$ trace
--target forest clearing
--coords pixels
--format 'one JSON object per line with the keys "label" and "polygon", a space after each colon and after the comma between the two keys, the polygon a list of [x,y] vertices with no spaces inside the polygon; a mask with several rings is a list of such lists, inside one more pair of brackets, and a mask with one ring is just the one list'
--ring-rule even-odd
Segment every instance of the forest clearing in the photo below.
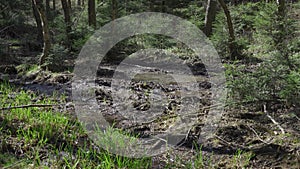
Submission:
{"label": "forest clearing", "polygon": [[275,1],[227,0],[175,0],[171,1],[159,0],[36,0],[26,1],[0,1],[0,168],[129,168],[191,168],[274,168],[300,169],[300,2],[279,0]]}

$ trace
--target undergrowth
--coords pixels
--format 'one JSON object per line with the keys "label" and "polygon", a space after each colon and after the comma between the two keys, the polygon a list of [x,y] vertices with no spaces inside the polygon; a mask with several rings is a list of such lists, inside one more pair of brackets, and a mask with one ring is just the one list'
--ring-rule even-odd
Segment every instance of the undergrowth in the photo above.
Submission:
{"label": "undergrowth", "polygon": [[24,108],[13,108],[17,106],[39,104],[56,105],[60,99],[52,97],[46,98],[42,98],[29,91],[25,91],[11,86],[7,83],[0,83],[0,104],[2,108],[7,108],[11,107],[11,109],[1,111],[0,118],[0,167],[5,168],[26,168],[30,167],[37,168],[99,168],[142,168],[149,168],[151,159],[145,158],[138,159],[122,157],[111,153],[96,146],[87,136],[85,131],[80,123],[65,112],[61,112],[51,107],[47,108],[30,107]]}

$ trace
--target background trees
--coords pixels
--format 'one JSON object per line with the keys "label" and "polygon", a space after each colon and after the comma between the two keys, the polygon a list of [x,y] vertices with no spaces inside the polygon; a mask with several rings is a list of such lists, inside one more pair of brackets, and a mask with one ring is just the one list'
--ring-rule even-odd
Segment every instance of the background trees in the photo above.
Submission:
{"label": "background trees", "polygon": [[208,0],[206,10],[205,19],[204,34],[205,32],[206,36],[210,36],[212,34],[212,30],[213,22],[215,21],[215,17],[217,12],[217,0]]}
{"label": "background trees", "polygon": [[[120,17],[140,12],[164,12],[181,17],[193,23],[207,35],[217,50],[224,66],[228,91],[226,102],[224,122],[216,134],[223,137],[212,138],[208,145],[228,153],[216,168],[264,168],[267,153],[268,160],[273,159],[275,167],[271,161],[267,167],[276,168],[280,162],[288,167],[292,164],[298,165],[299,158],[300,76],[300,2],[290,1],[226,0],[113,0],[33,0],[29,1],[19,0],[1,0],[0,6],[0,167],[7,167],[1,164],[10,156],[17,157],[13,165],[23,161],[25,166],[38,168],[55,166],[59,168],[106,168],[131,168],[150,167],[154,160],[129,159],[116,156],[111,157],[109,152],[95,151],[94,143],[86,142],[88,138],[75,119],[69,116],[74,113],[67,110],[72,104],[62,105],[61,100],[72,101],[68,98],[59,99],[55,96],[41,95],[36,90],[36,86],[57,91],[69,89],[75,60],[84,44],[96,30],[109,22]],[[164,49],[177,55],[181,58],[204,83],[198,82],[203,97],[200,101],[205,107],[210,105],[210,91],[211,86],[200,58],[183,44],[166,36],[149,34],[130,37],[115,45],[107,54],[103,62],[107,68],[99,70],[105,77],[97,77],[97,82],[105,87],[111,85],[106,76],[111,76],[110,72],[125,58],[142,49],[155,48]],[[182,160],[185,164],[171,164],[165,159],[166,155],[158,165],[167,163],[166,168],[206,168],[202,154],[186,160]],[[202,126],[201,122],[186,135],[190,145]],[[148,91],[147,82],[133,81],[133,90]],[[58,106],[54,108],[30,107],[33,103],[42,104],[50,102]],[[96,91],[97,97],[110,105],[109,94]],[[18,109],[19,104],[30,104],[24,109]],[[21,86],[15,89],[8,86],[9,83]],[[10,164],[6,166],[17,168],[27,168],[22,166],[14,166]],[[180,106],[180,102],[171,100],[172,104]],[[27,87],[31,87],[35,90],[22,91]],[[199,110],[199,115],[206,114],[206,111]],[[242,154],[239,148],[249,151]],[[173,106],[166,106],[173,113]],[[173,88],[161,90],[173,92]],[[195,165],[200,156],[199,167]],[[138,103],[145,98],[139,96]],[[184,142],[185,149],[190,147]],[[171,30],[176,22],[169,26]],[[204,151],[213,149],[204,147]],[[237,160],[246,160],[241,162],[237,164]],[[216,159],[220,161],[220,153]],[[60,151],[65,157],[61,158]]]}
{"label": "background trees", "polygon": [[88,21],[90,26],[93,26],[93,28],[96,28],[96,13],[95,0],[88,0]]}
{"label": "background trees", "polygon": [[36,22],[38,26],[38,22],[42,23],[41,24],[43,37],[44,46],[43,44],[43,52],[40,58],[39,65],[43,66],[44,65],[46,60],[49,55],[49,52],[51,47],[50,36],[48,22],[47,16],[44,7],[43,2],[40,0],[33,0],[33,13],[36,13],[36,11],[38,12],[39,16],[40,17],[35,19],[37,20],[41,20]]}
{"label": "background trees", "polygon": [[[2,44],[1,52],[3,53],[2,58],[12,58],[18,54],[17,58],[22,60],[24,55],[32,57],[35,64],[44,65],[53,71],[71,69],[63,66],[64,62],[74,59],[86,41],[96,28],[100,27],[114,19],[133,13],[148,11],[165,12],[182,17],[194,23],[211,39],[224,62],[253,62],[268,58],[271,62],[262,62],[271,66],[266,66],[270,70],[260,69],[267,74],[272,74],[273,80],[267,78],[258,80],[265,82],[263,89],[252,83],[245,84],[235,79],[231,82],[236,84],[235,89],[241,88],[240,96],[249,98],[253,97],[257,99],[275,98],[279,100],[287,97],[290,92],[297,88],[292,80],[297,77],[298,67],[298,54],[299,44],[296,37],[297,24],[291,18],[297,18],[297,14],[291,14],[287,8],[291,8],[294,4],[283,1],[272,2],[236,1],[211,0],[195,1],[182,0],[168,1],[149,1],[145,0],[133,1],[106,0],[102,1],[88,0],[66,0],[54,1],[31,0],[31,4],[19,2],[5,1],[0,2],[1,26],[0,32]],[[140,49],[152,47],[157,48],[166,48],[172,51],[177,51],[179,46],[168,38],[157,35],[141,35],[129,39],[121,43],[111,51],[112,55],[130,54]],[[277,74],[287,75],[284,82]],[[251,91],[245,92],[251,88],[259,93],[255,94]],[[193,57],[185,54],[187,60]],[[287,91],[283,84],[290,87]],[[276,76],[278,81],[274,82]],[[21,4],[16,6],[17,2]],[[243,76],[251,77],[245,74]]]}
{"label": "background trees", "polygon": [[[226,17],[227,25],[229,34],[228,43],[228,47],[230,51],[230,56],[233,55],[233,56],[237,55],[234,43],[235,39],[234,30],[232,20],[229,9],[228,8],[226,4],[223,0],[218,0],[218,1],[224,12]],[[217,1],[215,0],[208,0],[206,10],[205,18],[204,33],[207,35],[205,36],[210,36],[212,33],[212,26],[216,16],[217,10]]]}
{"label": "background trees", "polygon": [[71,39],[70,35],[72,30],[71,25],[72,27],[71,18],[71,14],[70,16],[71,10],[71,3],[70,3],[66,0],[61,0],[61,2],[64,14],[65,27],[65,31],[67,39],[66,38],[65,44],[67,48],[71,48]]}
{"label": "background trees", "polygon": [[42,22],[40,18],[40,15],[36,5],[35,0],[31,0],[33,13],[35,20],[37,28],[37,41],[38,41],[42,42],[43,40],[43,35]]}

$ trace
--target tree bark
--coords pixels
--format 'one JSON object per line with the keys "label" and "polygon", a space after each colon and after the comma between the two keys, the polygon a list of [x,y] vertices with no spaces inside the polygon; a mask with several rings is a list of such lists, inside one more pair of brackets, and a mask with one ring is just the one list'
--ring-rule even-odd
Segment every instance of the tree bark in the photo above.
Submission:
{"label": "tree bark", "polygon": [[44,43],[43,52],[40,58],[40,62],[39,63],[42,68],[44,68],[43,66],[46,60],[49,55],[50,47],[51,49],[50,37],[48,23],[47,17],[46,16],[44,7],[42,3],[42,0],[33,0],[34,4],[34,5],[37,9],[40,17],[43,33],[43,39]]}
{"label": "tree bark", "polygon": [[226,17],[227,23],[229,34],[229,46],[228,46],[231,53],[231,55],[236,55],[237,53],[237,51],[236,51],[234,43],[235,39],[234,30],[232,21],[229,9],[228,8],[224,1],[225,0],[218,0],[220,4],[224,11]]}
{"label": "tree bark", "polygon": [[50,0],[46,0],[45,2],[46,10],[46,14],[48,20],[50,17]]}
{"label": "tree bark", "polygon": [[56,0],[54,0],[52,1],[53,9],[54,10],[56,10]]}
{"label": "tree bark", "polygon": [[166,12],[166,9],[165,0],[162,0],[161,3],[161,12],[164,13]]}
{"label": "tree bark", "polygon": [[150,1],[149,2],[150,13],[151,12],[155,11],[154,10],[154,2]]}
{"label": "tree bark", "polygon": [[277,0],[278,7],[277,11],[278,9],[278,16],[282,18],[284,18],[286,14],[286,9],[285,0]]}
{"label": "tree bark", "polygon": [[205,23],[204,31],[205,35],[209,37],[212,33],[212,25],[215,19],[216,15],[217,5],[217,1],[215,0],[208,0],[207,9],[206,7]]}
{"label": "tree bark", "polygon": [[67,0],[61,0],[61,2],[64,14],[64,18],[66,26],[66,36],[67,38],[65,43],[66,47],[70,49],[71,47],[71,39],[70,34],[72,30],[71,27],[71,23],[70,10]]}
{"label": "tree bark", "polygon": [[112,0],[112,20],[115,20],[116,19],[117,11],[117,4],[116,0]]}
{"label": "tree bark", "polygon": [[93,26],[94,29],[96,29],[96,17],[95,4],[95,0],[88,0],[88,21],[90,26]]}
{"label": "tree bark", "polygon": [[277,11],[277,19],[278,25],[277,29],[278,31],[277,36],[274,37],[274,39],[276,46],[277,49],[281,54],[289,67],[290,71],[295,70],[296,68],[296,67],[292,62],[289,56],[289,54],[287,50],[287,44],[285,43],[287,34],[286,28],[287,30],[286,19],[286,4],[285,0],[277,0],[277,6],[278,4]]}
{"label": "tree bark", "polygon": [[72,4],[71,0],[68,0],[68,6],[70,11],[70,15],[72,11]]}
{"label": "tree bark", "polygon": [[35,1],[33,0],[31,0],[32,4],[32,8],[34,17],[36,22],[37,28],[37,33],[38,31],[37,37],[37,41],[41,42],[42,44],[43,42],[43,32],[42,23],[37,7],[35,4]]}

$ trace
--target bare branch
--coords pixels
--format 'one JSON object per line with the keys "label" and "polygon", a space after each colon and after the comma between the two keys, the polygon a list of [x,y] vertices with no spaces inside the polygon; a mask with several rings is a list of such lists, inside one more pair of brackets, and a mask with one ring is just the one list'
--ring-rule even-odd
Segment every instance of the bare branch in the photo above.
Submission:
{"label": "bare branch", "polygon": [[264,112],[269,119],[280,129],[282,134],[285,134],[285,131],[284,130],[276,120],[275,122],[275,119],[269,115],[269,114],[266,108],[266,105],[263,105],[264,111]]}
{"label": "bare branch", "polygon": [[213,135],[222,142],[224,143],[222,144],[226,143],[225,144],[233,148],[245,149],[249,149],[249,147],[237,144],[229,142],[225,140],[217,135]]}
{"label": "bare branch", "polygon": [[29,108],[34,107],[55,107],[63,105],[61,104],[30,104],[28,105],[13,106],[11,107],[4,107],[0,108],[0,111],[6,110],[17,109]]}
{"label": "bare branch", "polygon": [[9,26],[7,26],[4,28],[0,30],[0,33],[13,26],[15,25],[13,24]]}
{"label": "bare branch", "polygon": [[253,131],[253,132],[260,141],[268,145],[272,143],[273,142],[267,142],[261,138],[258,134],[253,128],[248,125],[247,126],[248,128]]}

